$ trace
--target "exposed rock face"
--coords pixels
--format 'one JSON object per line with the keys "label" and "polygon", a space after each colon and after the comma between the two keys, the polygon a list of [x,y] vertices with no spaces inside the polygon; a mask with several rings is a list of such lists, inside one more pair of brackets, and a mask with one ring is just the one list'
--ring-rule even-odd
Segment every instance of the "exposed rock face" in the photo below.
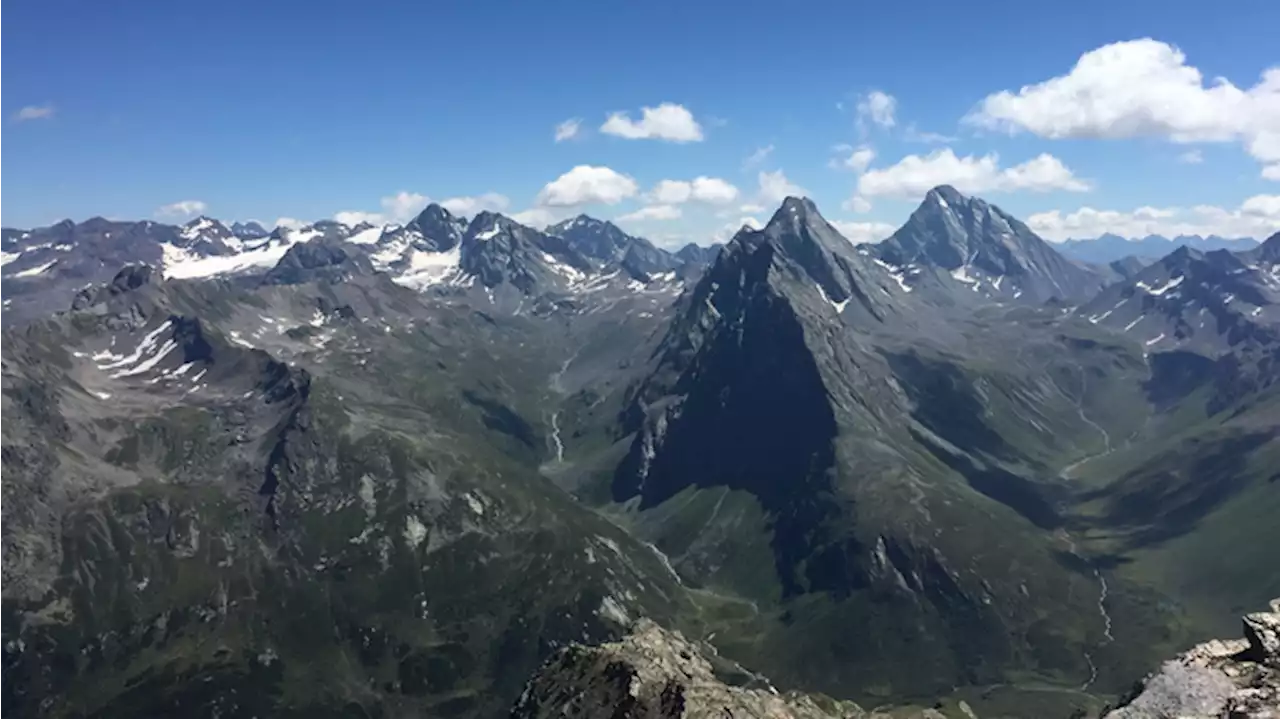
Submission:
{"label": "exposed rock face", "polygon": [[855,704],[794,693],[780,694],[765,682],[762,689],[726,685],[716,674],[712,662],[680,634],[665,630],[651,620],[641,619],[623,640],[594,647],[570,646],[558,651],[530,681],[511,712],[512,719],[537,719],[543,717],[613,717],[617,719],[681,719],[741,717],[788,719],[823,719],[869,716]]}
{"label": "exposed rock face", "polygon": [[1271,601],[1271,611],[1251,614],[1244,618],[1244,639],[1211,641],[1197,646],[1163,665],[1161,669],[1146,679],[1139,693],[1121,707],[1105,715],[1105,719],[1272,719],[1280,716],[1280,598]]}

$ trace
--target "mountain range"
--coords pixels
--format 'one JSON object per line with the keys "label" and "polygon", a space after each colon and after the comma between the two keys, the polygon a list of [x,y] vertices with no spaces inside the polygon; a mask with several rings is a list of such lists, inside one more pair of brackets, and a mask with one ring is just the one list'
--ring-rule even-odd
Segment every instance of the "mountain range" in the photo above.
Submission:
{"label": "mountain range", "polygon": [[[807,198],[788,197],[761,229],[744,228],[722,247],[667,250],[585,215],[539,230],[493,212],[462,219],[433,204],[404,226],[317,224],[272,230],[200,217],[182,226],[101,220],[3,232],[4,707],[25,716],[501,716],[516,702],[535,668],[572,643],[615,642],[644,617],[788,688],[868,705],[972,707],[980,716],[1068,717],[1118,695],[1172,652],[1226,631],[1223,619],[1280,594],[1271,548],[1280,543],[1280,340],[1280,233],[1248,251],[1177,249],[1151,262],[1092,264],[1069,258],[998,206],[939,186],[886,242],[853,246]],[[534,682],[541,701],[561,690]]]}
{"label": "mountain range", "polygon": [[1070,239],[1056,245],[1063,254],[1079,261],[1103,265],[1132,256],[1148,262],[1160,258],[1181,247],[1205,252],[1222,249],[1238,252],[1253,249],[1259,244],[1257,240],[1250,238],[1225,238],[1214,235],[1203,237],[1199,235],[1180,235],[1171,239],[1160,235],[1148,235],[1141,238],[1125,238],[1115,234],[1108,233],[1092,239]]}

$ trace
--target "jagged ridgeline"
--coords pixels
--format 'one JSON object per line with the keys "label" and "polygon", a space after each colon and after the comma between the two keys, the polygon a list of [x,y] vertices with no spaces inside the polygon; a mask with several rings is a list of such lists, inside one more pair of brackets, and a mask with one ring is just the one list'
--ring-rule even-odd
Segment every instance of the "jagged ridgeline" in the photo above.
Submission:
{"label": "jagged ridgeline", "polygon": [[[317,224],[276,230],[201,217],[183,226],[98,220],[5,232],[3,374],[4,708],[23,716],[506,716],[541,716],[580,680],[639,646],[676,648],[674,664],[627,663],[658,712],[674,669],[686,698],[704,689],[797,716],[860,716],[858,706],[898,706],[901,716],[1065,717],[1098,711],[1175,651],[1231,630],[1224,619],[1280,594],[1272,547],[1280,544],[1280,429],[1280,235],[1249,251],[1182,249],[1156,261],[1091,265],[1067,258],[1001,209],[942,186],[883,244],[851,245],[807,199],[788,198],[761,230],[745,229],[722,247],[667,250],[585,215],[539,230],[492,212],[462,219],[433,204],[404,226]],[[625,672],[590,686],[588,696],[615,697]]]}

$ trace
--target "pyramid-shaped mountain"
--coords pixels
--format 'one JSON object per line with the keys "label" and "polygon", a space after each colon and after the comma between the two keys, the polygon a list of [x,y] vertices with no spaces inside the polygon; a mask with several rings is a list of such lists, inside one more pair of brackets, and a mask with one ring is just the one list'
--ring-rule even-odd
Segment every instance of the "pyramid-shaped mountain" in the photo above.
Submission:
{"label": "pyramid-shaped mountain", "polygon": [[1104,286],[1105,278],[1101,273],[1061,255],[1023,223],[992,204],[975,197],[966,197],[950,186],[939,186],[929,191],[921,204],[902,227],[886,240],[873,247],[874,254],[913,284],[920,284],[929,275],[950,291],[960,290],[991,299],[1014,299],[1041,302],[1055,298],[1062,301],[1077,302],[1090,298]]}

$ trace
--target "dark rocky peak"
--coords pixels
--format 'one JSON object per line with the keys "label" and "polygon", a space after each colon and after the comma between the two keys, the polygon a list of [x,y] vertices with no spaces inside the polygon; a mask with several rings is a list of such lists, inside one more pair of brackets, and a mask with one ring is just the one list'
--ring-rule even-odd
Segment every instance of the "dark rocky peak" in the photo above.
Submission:
{"label": "dark rocky peak", "polygon": [[940,186],[930,191],[905,224],[890,237],[871,249],[880,260],[903,270],[927,269],[950,274],[954,282],[947,281],[955,289],[976,292],[983,296],[1004,296],[1042,301],[1053,296],[1076,300],[1092,297],[1104,284],[1104,273],[1066,259],[1019,220],[980,198],[966,197],[950,186]]}
{"label": "dark rocky peak", "polygon": [[131,292],[160,280],[160,275],[156,268],[146,264],[126,265],[109,282],[102,285],[86,287],[79,291],[73,300],[71,307],[72,311],[80,311],[106,302],[115,297]]}
{"label": "dark rocky peak", "polygon": [[1280,231],[1271,236],[1266,240],[1252,253],[1252,257],[1255,261],[1260,260],[1269,264],[1280,263]]}
{"label": "dark rocky peak", "polygon": [[992,269],[1004,273],[1006,261],[1013,253],[1025,252],[1024,243],[1043,242],[1019,221],[981,199],[966,197],[950,186],[941,186],[931,190],[903,227],[884,242],[884,258],[898,265],[925,263],[950,271],[981,261],[993,265]]}
{"label": "dark rocky peak", "polygon": [[814,203],[807,198],[787,197],[763,229],[758,232],[744,229],[730,242],[731,246],[738,242],[746,252],[755,252],[758,246],[765,245],[780,258],[787,269],[777,275],[780,281],[807,280],[816,286],[823,298],[840,310],[853,298],[876,320],[884,320],[885,304],[869,290],[875,283],[873,277],[880,272],[858,255],[852,244],[824,219]]}
{"label": "dark rocky peak", "polygon": [[271,233],[259,223],[255,221],[241,222],[232,222],[231,229],[234,235],[243,239],[260,239],[267,236]]}
{"label": "dark rocky peak", "polygon": [[688,264],[709,265],[715,258],[723,246],[721,243],[715,243],[708,246],[701,246],[694,243],[688,243],[675,253],[675,257],[684,263]]}
{"label": "dark rocky peak", "polygon": [[421,249],[432,251],[448,251],[460,245],[468,226],[464,219],[455,216],[438,204],[431,203],[403,229],[410,232],[415,232],[420,236],[414,244]]}
{"label": "dark rocky peak", "polygon": [[338,283],[346,281],[355,276],[373,274],[372,264],[364,254],[350,246],[331,239],[319,237],[291,246],[281,259],[263,278],[263,285],[291,285],[312,282]]}
{"label": "dark rocky peak", "polygon": [[1135,276],[1145,268],[1147,263],[1135,256],[1130,255],[1123,258],[1108,263],[1110,269],[1123,279],[1128,279]]}
{"label": "dark rocky peak", "polygon": [[629,247],[639,239],[626,233],[611,222],[599,220],[584,214],[549,227],[547,234],[561,236],[568,240],[570,246],[582,255],[606,262],[615,262],[621,260]]}
{"label": "dark rocky peak", "polygon": [[659,274],[673,271],[680,267],[683,263],[668,252],[655,246],[645,238],[632,238],[618,263],[631,276],[642,281],[646,281]]}
{"label": "dark rocky peak", "polygon": [[491,288],[507,281],[527,295],[548,282],[559,283],[594,268],[592,262],[573,249],[566,238],[558,235],[548,235],[497,213],[486,211],[480,213],[471,221],[462,240],[460,264],[463,271],[480,279],[481,283]]}
{"label": "dark rocky peak", "polygon": [[96,233],[110,231],[115,225],[119,224],[100,216],[95,216],[81,223],[78,227],[81,232]]}

